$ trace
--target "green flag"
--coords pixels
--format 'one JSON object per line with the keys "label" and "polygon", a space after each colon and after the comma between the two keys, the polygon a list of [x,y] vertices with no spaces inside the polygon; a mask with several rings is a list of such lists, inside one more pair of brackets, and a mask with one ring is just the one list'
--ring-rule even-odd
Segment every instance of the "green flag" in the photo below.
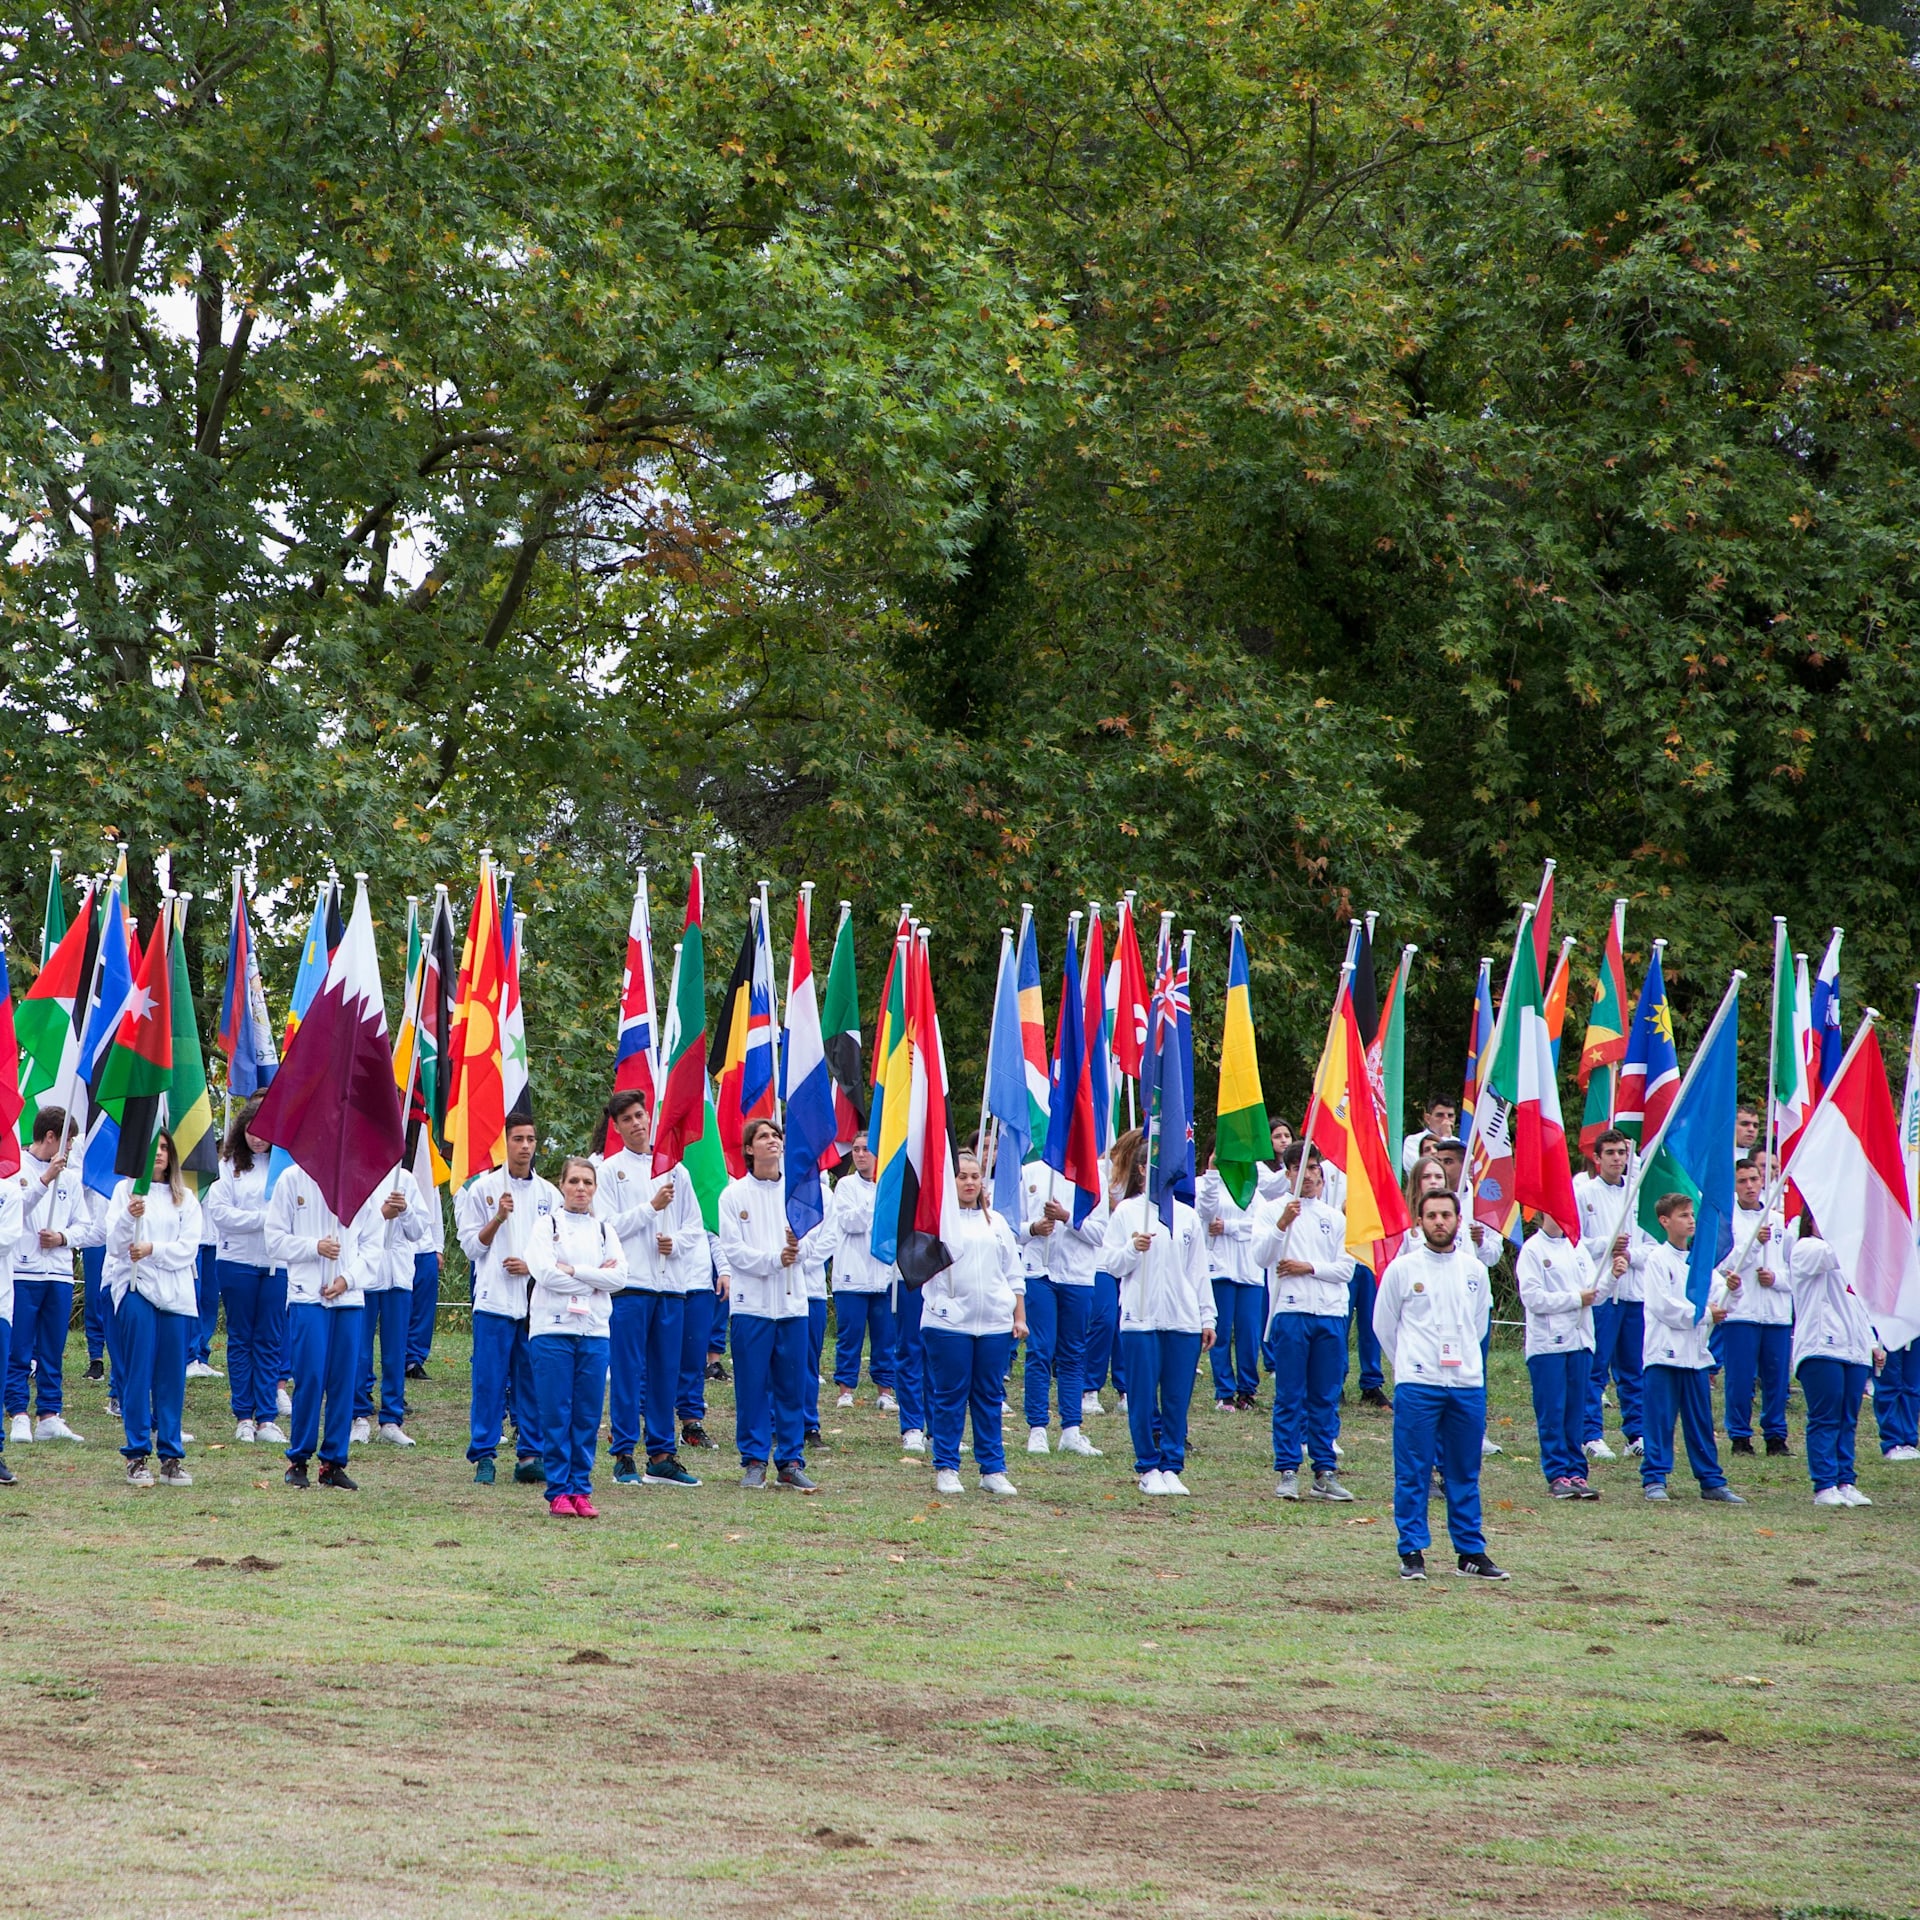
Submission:
{"label": "green flag", "polygon": [[214,1125],[204,1058],[189,981],[184,943],[185,899],[174,905],[170,952],[171,1011],[173,1068],[167,1106],[183,1172],[196,1176],[202,1192],[219,1176],[218,1137]]}

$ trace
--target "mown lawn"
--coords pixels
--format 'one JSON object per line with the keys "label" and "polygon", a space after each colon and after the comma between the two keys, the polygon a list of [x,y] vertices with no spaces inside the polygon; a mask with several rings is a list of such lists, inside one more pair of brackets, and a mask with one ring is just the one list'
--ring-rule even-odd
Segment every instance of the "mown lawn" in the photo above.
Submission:
{"label": "mown lawn", "polygon": [[1815,1512],[1801,1461],[1739,1464],[1751,1508],[1643,1507],[1626,1463],[1606,1469],[1602,1505],[1554,1506],[1537,1475],[1518,1355],[1501,1351],[1494,1395],[1510,1454],[1487,1469],[1493,1548],[1514,1582],[1471,1591],[1444,1570],[1424,1589],[1394,1579],[1386,1416],[1347,1414],[1350,1509],[1283,1508],[1270,1495],[1265,1419],[1197,1412],[1191,1501],[1143,1501],[1133,1489],[1118,1418],[1095,1424],[1104,1460],[1013,1457],[1021,1500],[934,1502],[928,1469],[898,1456],[891,1416],[830,1411],[819,1498],[739,1491],[730,1453],[704,1455],[700,1491],[602,1489],[600,1524],[551,1522],[534,1488],[472,1486],[462,1457],[465,1371],[458,1335],[443,1339],[414,1424],[419,1451],[356,1450],[357,1496],[285,1491],[276,1457],[229,1443],[223,1380],[190,1388],[192,1490],[125,1490],[98,1388],[81,1384],[70,1415],[92,1444],[9,1448],[22,1482],[0,1505],[8,1600],[0,1673],[9,1756],[0,1820],[6,1911],[35,1915],[762,1915],[1773,1914],[1911,1915],[1920,1901],[1920,1469],[1884,1467],[1863,1425],[1869,1511]]}

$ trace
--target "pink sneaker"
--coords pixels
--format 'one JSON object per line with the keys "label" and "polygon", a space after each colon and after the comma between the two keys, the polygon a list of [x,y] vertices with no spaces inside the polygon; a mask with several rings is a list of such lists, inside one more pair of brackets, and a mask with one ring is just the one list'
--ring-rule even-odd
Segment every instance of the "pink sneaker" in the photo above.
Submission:
{"label": "pink sneaker", "polygon": [[552,1499],[549,1504],[550,1514],[555,1517],[571,1518],[576,1515],[577,1509],[573,1496],[561,1495]]}
{"label": "pink sneaker", "polygon": [[600,1517],[597,1509],[587,1495],[575,1495],[573,1499],[573,1511],[576,1517],[595,1519]]}

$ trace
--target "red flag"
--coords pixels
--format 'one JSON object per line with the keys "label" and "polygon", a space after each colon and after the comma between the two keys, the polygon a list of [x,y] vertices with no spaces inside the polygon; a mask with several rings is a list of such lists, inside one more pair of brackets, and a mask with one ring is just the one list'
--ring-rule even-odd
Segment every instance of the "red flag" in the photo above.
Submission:
{"label": "red flag", "polygon": [[1137,1080],[1141,1074],[1149,1027],[1148,991],[1130,896],[1120,901],[1115,936],[1115,954],[1119,970],[1117,999],[1112,1011],[1114,1054],[1122,1073]]}

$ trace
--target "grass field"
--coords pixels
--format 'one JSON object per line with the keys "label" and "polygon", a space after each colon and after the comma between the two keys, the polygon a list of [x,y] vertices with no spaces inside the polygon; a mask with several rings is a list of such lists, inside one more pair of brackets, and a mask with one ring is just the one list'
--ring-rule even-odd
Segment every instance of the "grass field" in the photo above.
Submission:
{"label": "grass field", "polygon": [[57,1916],[994,1915],[1911,1915],[1920,1896],[1920,1469],[1882,1466],[1863,1422],[1867,1511],[1815,1512],[1801,1461],[1739,1463],[1748,1509],[1644,1508],[1628,1466],[1605,1467],[1603,1504],[1554,1506],[1538,1477],[1518,1355],[1497,1353],[1496,1431],[1511,1450],[1485,1476],[1493,1549],[1515,1580],[1472,1590],[1443,1571],[1424,1589],[1394,1579],[1387,1417],[1347,1410],[1349,1509],[1284,1508],[1271,1497],[1265,1419],[1197,1412],[1190,1501],[1143,1501],[1132,1488],[1120,1419],[1092,1423],[1104,1460],[1012,1458],[1022,1499],[936,1501],[872,1401],[828,1419],[819,1498],[741,1492],[731,1453],[703,1455],[703,1489],[600,1490],[600,1524],[551,1522],[535,1488],[472,1486],[462,1456],[466,1372],[459,1336],[443,1339],[414,1424],[419,1451],[355,1450],[358,1496],[284,1490],[276,1456],[228,1443],[224,1380],[190,1387],[192,1490],[125,1490],[99,1388],[81,1383],[69,1413],[91,1444],[10,1448],[21,1482],[0,1504],[8,1599],[0,1678],[10,1760],[0,1807],[1,1910]]}

